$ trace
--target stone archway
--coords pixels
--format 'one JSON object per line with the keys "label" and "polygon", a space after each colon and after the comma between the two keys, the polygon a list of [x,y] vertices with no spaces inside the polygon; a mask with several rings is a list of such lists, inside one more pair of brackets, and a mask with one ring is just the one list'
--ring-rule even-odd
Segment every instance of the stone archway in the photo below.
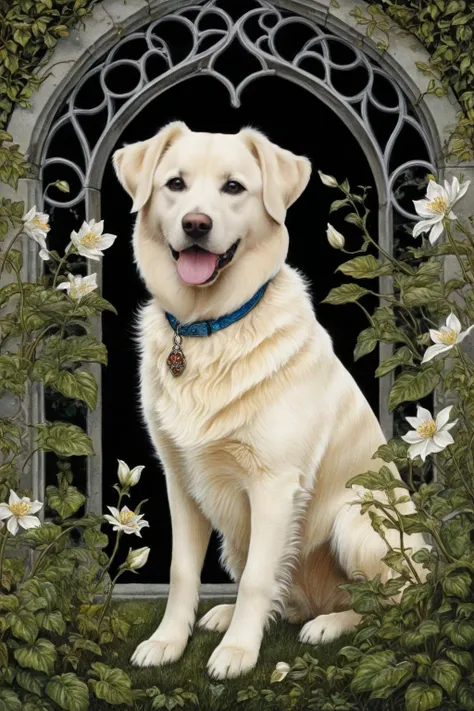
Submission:
{"label": "stone archway", "polygon": [[[442,172],[447,168],[440,154],[447,128],[455,119],[455,105],[429,96],[415,106],[414,102],[426,87],[426,80],[415,66],[415,61],[427,61],[423,49],[413,49],[414,40],[393,36],[388,50],[380,57],[371,42],[364,37],[350,15],[355,4],[347,0],[337,9],[327,0],[252,0],[251,5],[235,19],[219,0],[200,0],[196,3],[159,0],[143,7],[140,0],[133,0],[126,5],[117,0],[106,0],[94,10],[94,18],[86,20],[86,33],[76,30],[68,40],[59,45],[53,60],[53,73],[35,96],[32,112],[15,111],[10,126],[11,131],[36,168],[35,177],[21,182],[26,206],[66,209],[83,203],[86,219],[101,219],[101,183],[105,164],[118,137],[141,108],[172,86],[184,81],[194,73],[212,76],[227,88],[231,104],[238,107],[240,94],[249,83],[262,76],[279,76],[311,92],[342,116],[361,146],[371,167],[378,192],[380,237],[382,246],[390,251],[394,214],[408,222],[414,216],[395,199],[395,184],[405,171],[418,166],[426,172]],[[88,429],[97,455],[88,462],[87,479],[90,511],[102,513],[101,468],[101,413],[99,407],[88,419]],[[235,39],[258,61],[260,69],[235,84],[215,67],[217,60]],[[52,164],[63,165],[74,171],[78,178],[79,188],[66,202],[58,202],[43,189],[43,171]],[[430,160],[397,161],[395,146],[407,129],[416,132]],[[282,56],[278,44],[278,38],[290,24],[303,24],[310,36],[291,59]],[[168,23],[178,23],[190,36],[189,50],[177,61],[159,31]],[[51,151],[54,137],[66,126],[73,132],[82,152],[81,165]],[[336,74],[357,69],[365,71],[366,83],[350,97],[337,90]],[[137,84],[121,93],[107,83],[114,71],[125,64],[136,68]],[[376,137],[371,121],[374,112],[396,116],[395,126],[383,146]],[[82,109],[77,97],[90,81],[98,81],[102,94],[95,106]],[[44,461],[40,454],[32,464],[32,489],[40,498],[44,487]],[[99,138],[92,141],[80,123],[84,115],[105,118]],[[396,101],[390,105],[380,103],[373,91],[375,81],[381,80],[391,84]],[[391,419],[385,407],[391,382],[387,375],[380,392],[382,426],[388,435],[391,430]],[[38,421],[43,413],[43,395],[40,388],[32,392],[30,406],[33,420]],[[341,65],[332,59],[333,45],[343,45],[353,58]],[[154,77],[148,76],[147,63],[152,56],[162,60],[164,70]],[[122,56],[130,42],[140,43],[144,50],[139,57],[130,58]],[[27,279],[35,279],[41,266],[31,256],[26,262]],[[247,30],[250,22],[259,24],[260,34],[257,38]],[[381,277],[380,292],[387,293],[390,288],[389,279]],[[89,263],[88,268],[97,271],[100,285],[102,265]],[[100,366],[91,366],[92,371],[100,384]],[[316,74],[308,69],[308,59],[318,67]],[[100,337],[101,325],[96,322],[96,335]],[[381,358],[388,356],[382,349]]]}

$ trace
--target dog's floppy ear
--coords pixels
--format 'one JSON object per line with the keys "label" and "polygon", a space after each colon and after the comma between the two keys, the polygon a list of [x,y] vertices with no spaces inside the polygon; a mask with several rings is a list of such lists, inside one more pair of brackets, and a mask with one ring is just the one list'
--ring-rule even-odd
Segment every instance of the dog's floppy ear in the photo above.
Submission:
{"label": "dog's floppy ear", "polygon": [[113,155],[113,164],[119,181],[133,199],[132,212],[140,210],[147,202],[151,195],[153,184],[154,173],[162,156],[175,139],[189,130],[185,123],[180,121],[175,121],[166,125],[154,136],[147,140],[134,143],[116,151]]}
{"label": "dog's floppy ear", "polygon": [[244,128],[238,134],[244,141],[259,163],[263,180],[263,199],[265,207],[270,216],[279,224],[283,224],[287,210],[298,198],[307,186],[311,173],[311,163],[305,156],[298,156],[287,150],[281,148],[272,142],[261,132],[251,128]]}

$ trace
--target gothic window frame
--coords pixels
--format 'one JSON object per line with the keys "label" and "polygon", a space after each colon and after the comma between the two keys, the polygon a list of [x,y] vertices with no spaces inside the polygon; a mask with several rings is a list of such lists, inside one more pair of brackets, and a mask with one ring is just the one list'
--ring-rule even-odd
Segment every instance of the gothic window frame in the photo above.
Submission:
{"label": "gothic window frame", "polygon": [[[66,202],[57,202],[43,191],[42,170],[55,160],[46,154],[60,122],[70,121],[78,134],[86,160],[86,173],[80,176],[87,219],[100,219],[100,191],[105,165],[118,138],[141,109],[169,88],[185,80],[196,70],[202,75],[211,75],[227,87],[232,106],[238,107],[241,90],[258,76],[277,76],[295,83],[310,92],[340,115],[362,148],[372,171],[378,194],[379,210],[379,241],[383,248],[391,252],[393,209],[408,219],[415,217],[396,204],[393,187],[397,175],[411,165],[423,166],[427,172],[471,177],[474,167],[445,162],[441,149],[455,123],[457,107],[452,95],[442,98],[426,95],[415,107],[416,120],[407,113],[407,105],[413,105],[426,88],[427,80],[416,67],[416,62],[428,63],[427,53],[415,39],[389,31],[389,47],[382,55],[353,18],[354,0],[339,0],[337,9],[329,0],[255,0],[256,10],[248,11],[235,21],[215,6],[218,0],[156,0],[146,4],[141,0],[105,0],[94,8],[93,18],[86,18],[84,30],[74,29],[68,38],[59,42],[51,62],[50,75],[34,96],[31,110],[15,109],[9,129],[36,169],[34,178],[20,180],[19,192],[27,210],[35,204],[40,209],[71,207],[79,202],[78,194]],[[259,12],[263,22],[280,11],[291,12],[291,17],[278,19],[280,25],[294,21],[306,24],[316,35],[310,42],[317,41],[323,49],[317,60],[324,66],[326,79],[322,80],[297,67],[304,52],[312,51],[308,42],[291,63],[281,57],[270,39],[266,50],[251,41],[245,31],[245,23],[252,14]],[[146,35],[150,41],[149,51],[161,52],[165,60],[169,54],[165,44],[156,43],[155,29],[164,21],[184,21],[193,37],[193,50],[185,59],[152,81],[146,82],[140,60],[114,59],[116,50],[133,37]],[[91,149],[75,118],[82,112],[73,103],[83,81],[93,72],[100,72],[104,93],[103,101],[110,119],[98,142]],[[378,72],[389,78],[398,97],[399,120],[384,154],[379,147],[368,117],[367,105],[377,103],[371,92],[371,78]],[[330,38],[351,47],[359,63],[366,67],[370,81],[358,97],[343,97],[331,83],[332,72],[337,71],[324,45]],[[102,514],[101,408],[100,404],[88,417],[88,432],[97,456],[88,458],[87,482],[88,510]],[[259,62],[262,70],[248,76],[237,87],[214,67],[214,62],[235,37]],[[430,161],[410,161],[389,172],[390,154],[398,134],[410,122],[425,142]],[[114,94],[106,87],[106,76],[112,66],[131,62],[139,65],[140,81],[124,105],[114,113]],[[200,30],[198,21],[184,20],[190,8],[200,8],[203,13],[220,12],[227,28],[218,44],[200,53],[196,51],[203,36],[213,30]],[[30,484],[34,498],[44,498],[45,480],[44,454],[37,451],[30,461]],[[33,383],[29,393],[27,407],[29,423],[44,420],[44,399],[42,385]],[[392,418],[386,406],[393,377],[389,375],[380,380],[380,420],[385,434],[391,436]],[[23,279],[35,281],[40,273],[41,265],[31,241],[24,243]],[[97,273],[99,289],[102,283],[102,263],[88,260],[88,271]],[[390,293],[390,276],[379,279],[381,293]],[[101,366],[95,363],[90,368],[101,390]],[[380,344],[380,360],[390,356],[391,345]],[[451,278],[455,267],[446,259],[444,279]],[[101,321],[96,319],[93,334],[101,340]],[[55,116],[66,101],[69,111],[58,120]],[[361,116],[353,108],[356,99],[361,101]],[[393,112],[393,108],[379,105],[375,108],[383,112]],[[278,30],[268,25],[269,37]],[[229,586],[209,586],[213,590]],[[146,590],[158,586],[142,585]]]}

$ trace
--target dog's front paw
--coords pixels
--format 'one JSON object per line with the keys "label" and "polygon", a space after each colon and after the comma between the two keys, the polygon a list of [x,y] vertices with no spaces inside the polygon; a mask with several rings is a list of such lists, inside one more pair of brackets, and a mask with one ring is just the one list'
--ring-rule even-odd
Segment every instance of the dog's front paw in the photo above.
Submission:
{"label": "dog's front paw", "polygon": [[360,615],[351,610],[321,615],[305,624],[299,635],[299,640],[304,643],[316,645],[328,643],[338,638],[342,635],[353,630],[360,620]]}
{"label": "dog's front paw", "polygon": [[229,628],[232,618],[235,606],[234,604],[222,604],[214,607],[210,610],[199,620],[198,625],[199,627],[210,631],[225,632]]}
{"label": "dog's front paw", "polygon": [[152,666],[159,666],[176,661],[181,657],[186,647],[187,642],[187,638],[173,637],[168,638],[164,637],[151,637],[138,645],[130,660],[132,664],[143,667]]}
{"label": "dog's front paw", "polygon": [[234,678],[252,669],[257,662],[259,650],[252,648],[245,648],[241,646],[225,645],[221,643],[214,651],[208,662],[208,671],[210,676],[216,679]]}

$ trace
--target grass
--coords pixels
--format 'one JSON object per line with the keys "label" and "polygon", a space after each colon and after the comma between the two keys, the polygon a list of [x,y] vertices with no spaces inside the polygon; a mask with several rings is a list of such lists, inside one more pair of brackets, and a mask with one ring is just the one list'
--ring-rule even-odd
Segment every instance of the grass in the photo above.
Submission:
{"label": "grass", "polygon": [[[147,638],[157,627],[164,612],[166,600],[156,600],[116,602],[115,606],[123,617],[133,625],[126,640],[109,647],[100,661],[126,671],[132,679],[133,687],[144,689],[157,685],[163,693],[168,694],[174,689],[179,687],[197,694],[199,701],[199,708],[214,711],[229,711],[241,707],[236,703],[237,691],[254,685],[256,689],[269,688],[271,675],[277,662],[284,661],[291,663],[295,657],[309,652],[322,663],[329,662],[340,648],[349,642],[347,636],[333,643],[316,649],[311,645],[299,643],[298,638],[299,627],[282,621],[273,624],[264,637],[257,667],[239,678],[222,682],[213,680],[208,676],[206,665],[211,654],[223,635],[196,628],[183,656],[178,662],[159,668],[136,668],[129,663],[130,657],[138,643]],[[219,602],[207,600],[199,604],[198,618]],[[97,701],[90,706],[91,711],[97,711],[112,707]],[[216,696],[216,687],[225,686],[219,690],[221,695]],[[132,623],[139,618],[143,620],[139,625]],[[252,709],[258,708],[253,704]]]}

